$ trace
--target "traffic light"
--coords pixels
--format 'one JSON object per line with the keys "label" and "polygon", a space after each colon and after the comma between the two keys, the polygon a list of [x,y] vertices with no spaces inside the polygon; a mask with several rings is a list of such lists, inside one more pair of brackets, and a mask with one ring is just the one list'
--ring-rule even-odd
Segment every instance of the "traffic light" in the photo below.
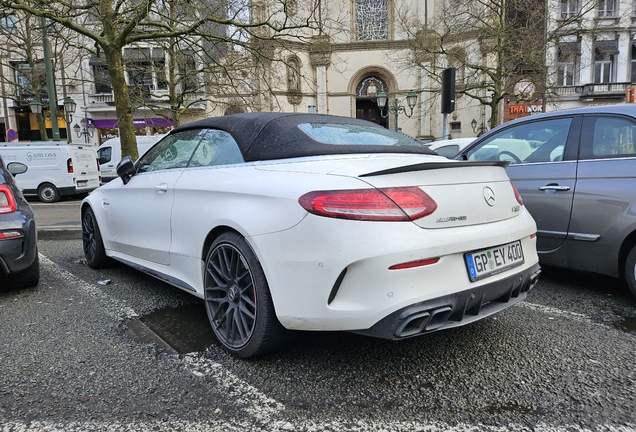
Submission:
{"label": "traffic light", "polygon": [[455,86],[456,68],[448,68],[442,71],[442,94],[441,113],[445,114],[452,113],[455,109]]}

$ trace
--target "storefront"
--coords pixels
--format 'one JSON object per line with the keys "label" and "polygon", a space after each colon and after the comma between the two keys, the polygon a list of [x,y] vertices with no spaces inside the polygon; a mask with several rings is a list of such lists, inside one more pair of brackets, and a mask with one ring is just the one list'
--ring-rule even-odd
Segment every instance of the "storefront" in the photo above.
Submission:
{"label": "storefront", "polygon": [[[32,113],[28,107],[20,107],[15,110],[15,114],[17,126],[18,141],[41,141],[40,133],[36,115]],[[60,138],[63,142],[67,140],[66,122],[64,118],[64,111],[59,106],[58,111],[57,122]],[[53,139],[53,123],[51,117],[46,115],[49,111],[45,111],[44,115],[45,127],[49,140]]]}
{"label": "storefront", "polygon": [[[172,129],[173,125],[172,121],[164,118],[143,118],[139,119],[133,119],[133,123],[135,128],[135,134],[139,136],[163,134],[167,133]],[[87,121],[88,125],[92,124],[97,131],[97,132],[99,138],[98,145],[109,139],[119,136],[119,127],[117,119],[94,119],[88,118]]]}

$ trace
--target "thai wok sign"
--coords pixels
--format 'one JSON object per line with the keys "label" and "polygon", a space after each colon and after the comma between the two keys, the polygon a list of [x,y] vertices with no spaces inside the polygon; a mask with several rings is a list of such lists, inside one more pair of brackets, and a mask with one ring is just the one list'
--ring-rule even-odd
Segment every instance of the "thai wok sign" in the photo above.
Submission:
{"label": "thai wok sign", "polygon": [[545,112],[545,105],[542,99],[535,101],[514,101],[506,102],[504,106],[504,123],[512,120],[530,115],[539,114]]}

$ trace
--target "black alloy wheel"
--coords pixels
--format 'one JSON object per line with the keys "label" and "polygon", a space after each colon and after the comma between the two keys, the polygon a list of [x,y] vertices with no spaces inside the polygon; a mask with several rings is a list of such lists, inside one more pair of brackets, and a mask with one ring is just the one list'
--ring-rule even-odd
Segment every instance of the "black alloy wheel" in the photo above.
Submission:
{"label": "black alloy wheel", "polygon": [[237,233],[224,233],[213,243],[205,263],[205,299],[207,314],[216,337],[226,350],[238,357],[245,358],[260,356],[281,346],[286,339],[286,331],[277,320],[268,286],[261,266],[247,242]]}
{"label": "black alloy wheel", "polygon": [[107,267],[110,263],[110,258],[106,255],[102,239],[95,216],[91,208],[87,208],[82,215],[82,235],[83,249],[87,264],[92,268],[97,269]]}

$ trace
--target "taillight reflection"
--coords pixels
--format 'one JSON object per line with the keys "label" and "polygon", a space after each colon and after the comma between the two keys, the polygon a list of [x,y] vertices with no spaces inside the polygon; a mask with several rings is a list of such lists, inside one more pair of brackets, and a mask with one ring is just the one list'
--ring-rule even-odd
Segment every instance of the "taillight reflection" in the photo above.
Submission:
{"label": "taillight reflection", "polygon": [[512,181],[510,181],[510,183],[513,189],[514,193],[516,199],[520,205],[523,205],[523,200],[518,190]]}

